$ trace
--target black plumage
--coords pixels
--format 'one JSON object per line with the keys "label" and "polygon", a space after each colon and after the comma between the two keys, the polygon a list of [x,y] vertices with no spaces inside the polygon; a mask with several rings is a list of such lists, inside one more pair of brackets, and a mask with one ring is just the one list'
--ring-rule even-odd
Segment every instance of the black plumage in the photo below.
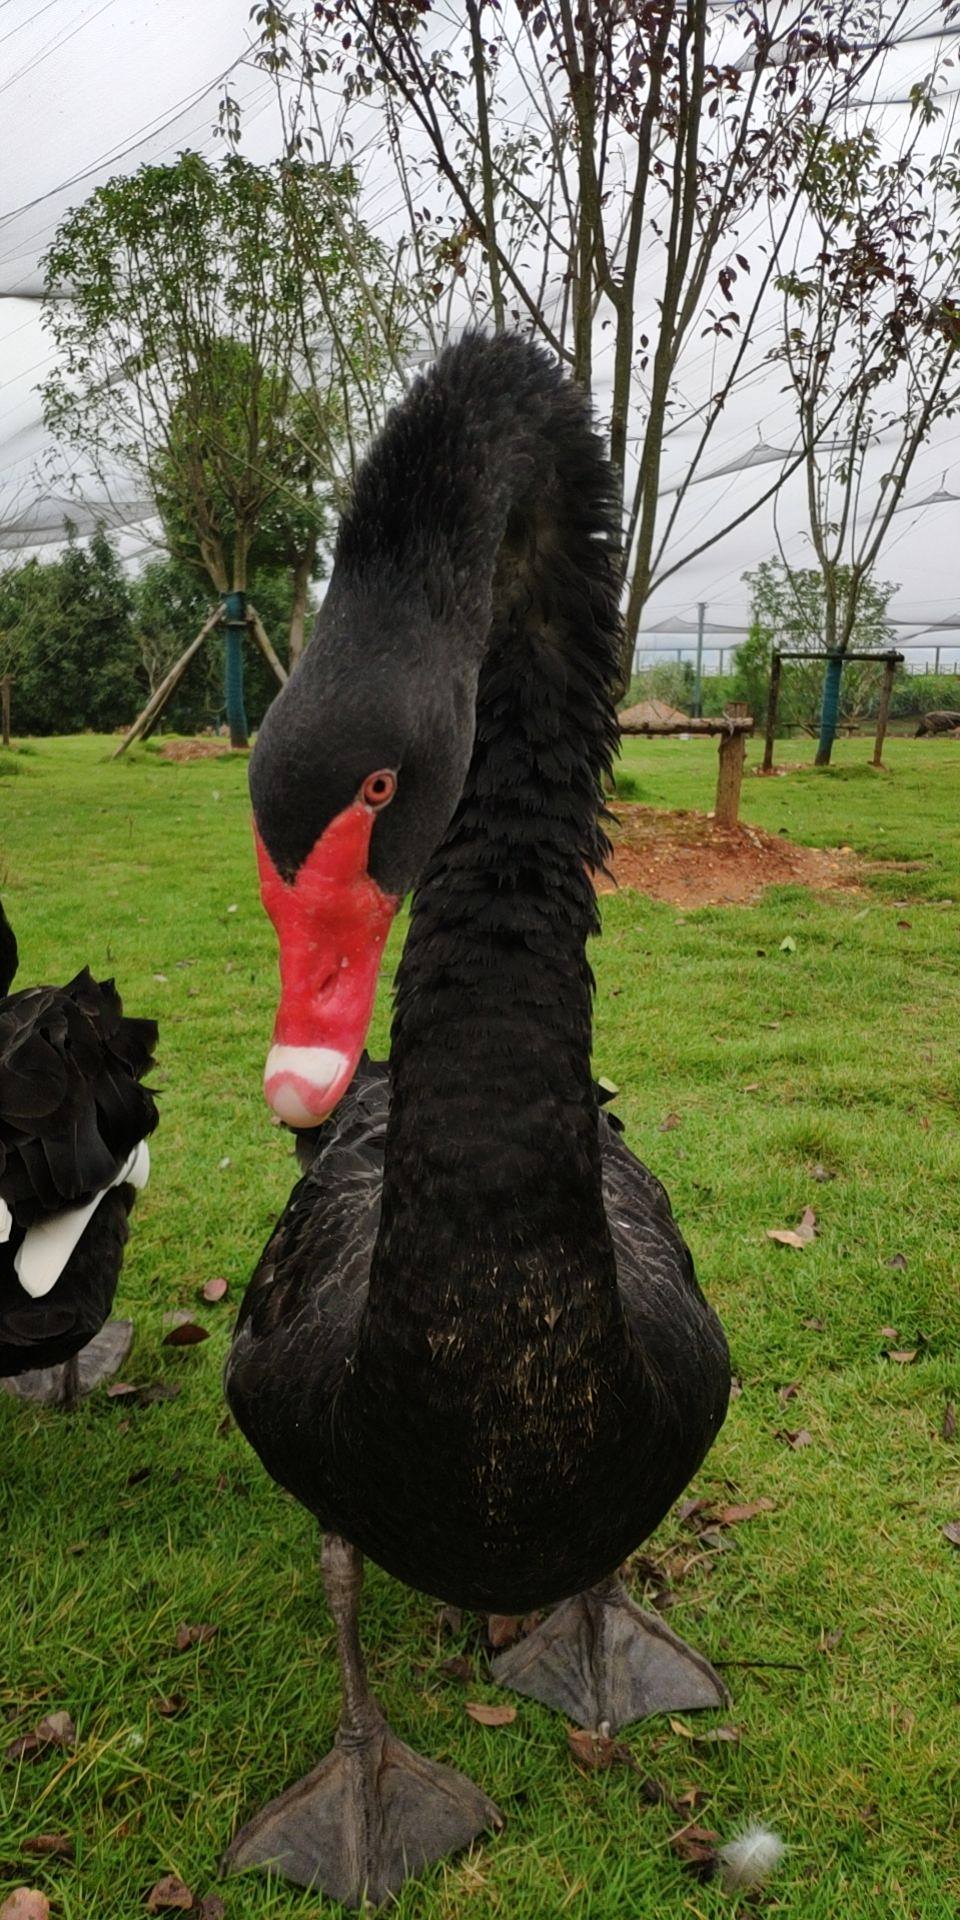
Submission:
{"label": "black plumage", "polygon": [[[264,1253],[243,1304],[226,1376],[229,1403],[266,1466],[332,1533],[413,1586],[466,1606],[517,1614],[586,1590],[567,1661],[594,1667],[583,1687],[520,1677],[515,1682],[595,1724],[667,1704],[718,1703],[724,1691],[708,1667],[609,1585],[620,1563],[657,1525],[698,1467],[724,1419],[729,1385],[728,1350],[661,1187],[601,1113],[590,1066],[592,980],[585,949],[599,922],[590,871],[604,860],[602,785],[616,742],[619,570],[610,475],[584,399],[543,353],[513,337],[470,337],[448,352],[396,410],[366,463],[341,530],[329,593],[301,668],[266,717],[250,771],[257,826],[278,870],[291,876],[371,767],[398,767],[397,797],[374,825],[368,870],[391,893],[418,882],[398,979],[389,1068],[364,1064],[332,1117],[303,1149],[308,1167]],[[339,1855],[325,1842],[303,1848],[294,1788],[239,1840],[237,1860],[276,1857],[302,1879],[304,1858],[338,1898]],[[624,1671],[621,1693],[605,1671],[605,1620],[617,1610]],[[371,1887],[382,1893],[404,1875],[370,1844],[364,1856]],[[405,1859],[434,1858],[442,1837],[407,1825]],[[355,1673],[345,1653],[346,1743],[356,1742]],[[644,1680],[628,1686],[629,1639],[645,1632]],[[327,1586],[345,1640],[340,1565]],[[689,1666],[678,1697],[658,1658]],[[368,1827],[378,1790],[366,1774],[360,1791]],[[310,1808],[324,1826],[321,1768]],[[464,1830],[485,1824],[473,1807]]]}
{"label": "black plumage", "polygon": [[[7,1210],[8,1237],[0,1242],[0,1377],[59,1366],[74,1357],[99,1333],[110,1312],[122,1264],[134,1188],[126,1183],[106,1193],[136,1147],[157,1126],[156,1100],[141,1081],[152,1065],[158,1030],[153,1021],[127,1018],[113,981],[96,982],[86,968],[64,987],[45,986],[9,992],[16,965],[16,943],[0,906],[0,1199]],[[104,1194],[53,1288],[35,1299],[22,1287],[14,1259],[30,1229],[69,1209],[84,1207],[100,1193]]]}

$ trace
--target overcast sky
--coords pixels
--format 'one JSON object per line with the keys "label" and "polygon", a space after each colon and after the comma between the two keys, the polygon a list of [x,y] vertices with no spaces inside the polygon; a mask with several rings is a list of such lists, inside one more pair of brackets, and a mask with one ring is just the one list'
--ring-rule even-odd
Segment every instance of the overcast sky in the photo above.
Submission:
{"label": "overcast sky", "polygon": [[[38,261],[64,211],[110,175],[191,147],[213,154],[220,145],[213,132],[224,75],[244,107],[244,151],[257,160],[269,157],[279,146],[277,114],[270,84],[245,58],[251,42],[246,0],[0,0],[0,294],[0,488],[0,521],[20,511],[47,445],[34,385],[50,367],[50,351],[40,326],[38,301]],[[879,571],[901,585],[893,609],[927,620],[960,612],[960,500],[898,516]],[[708,619],[737,626],[745,620],[748,598],[739,576],[776,548],[769,508],[666,584],[647,613],[646,626],[673,616],[694,618],[697,601],[708,602]],[[703,465],[707,473],[734,461],[758,443],[789,446],[792,436],[791,404],[780,372],[768,368],[728,409]],[[921,501],[942,485],[960,496],[960,421],[946,422],[916,462],[907,500]],[[690,511],[694,522],[718,523],[753,475],[734,472],[693,490]],[[777,508],[781,534],[793,564],[809,564],[800,486],[786,488]],[[929,45],[900,50],[887,91],[902,93],[930,64]],[[683,441],[665,463],[665,485],[682,469]],[[960,657],[960,636],[943,635],[945,657]],[[902,109],[887,108],[882,120],[895,132]],[[368,184],[377,187],[375,157],[366,158]],[[378,193],[372,203],[389,215],[389,194]],[[876,479],[884,472],[882,447],[873,462]]]}

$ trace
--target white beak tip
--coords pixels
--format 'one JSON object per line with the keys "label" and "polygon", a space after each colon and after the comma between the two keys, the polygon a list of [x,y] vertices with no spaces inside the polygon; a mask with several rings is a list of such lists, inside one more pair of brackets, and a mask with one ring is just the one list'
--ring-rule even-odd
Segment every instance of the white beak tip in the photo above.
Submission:
{"label": "white beak tip", "polygon": [[319,1046],[295,1046],[275,1044],[268,1054],[264,1075],[264,1089],[267,1102],[276,1116],[289,1127],[300,1130],[317,1127],[327,1117],[348,1083],[352,1073],[352,1064],[349,1058],[338,1050]]}

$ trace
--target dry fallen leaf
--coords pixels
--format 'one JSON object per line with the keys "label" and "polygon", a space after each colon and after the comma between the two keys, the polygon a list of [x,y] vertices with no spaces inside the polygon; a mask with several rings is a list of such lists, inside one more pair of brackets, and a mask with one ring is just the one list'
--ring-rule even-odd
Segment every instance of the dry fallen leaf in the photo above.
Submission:
{"label": "dry fallen leaf", "polygon": [[812,1444],[813,1435],[807,1430],[801,1429],[793,1431],[782,1429],[776,1432],[774,1437],[785,1443],[794,1450],[799,1450]]}
{"label": "dry fallen leaf", "polygon": [[452,1635],[460,1632],[463,1624],[463,1609],[450,1605],[445,1605],[439,1610],[438,1619],[438,1625],[441,1631]]}
{"label": "dry fallen leaf", "polygon": [[953,1545],[960,1546],[960,1521],[954,1521],[943,1526],[942,1531],[943,1536]]}
{"label": "dry fallen leaf", "polygon": [[197,1344],[209,1338],[209,1329],[188,1319],[175,1324],[164,1337],[163,1344],[174,1346],[189,1346]]}
{"label": "dry fallen leaf", "polygon": [[799,1395],[800,1389],[798,1383],[793,1382],[785,1385],[778,1389],[777,1397],[781,1405],[785,1405],[797,1398]]}
{"label": "dry fallen leaf", "polygon": [[4,1756],[7,1761],[13,1762],[34,1757],[51,1744],[70,1749],[76,1743],[76,1729],[71,1716],[66,1711],[56,1711],[45,1717],[28,1733],[18,1737],[6,1747]]}
{"label": "dry fallen leaf", "polygon": [[890,1326],[884,1326],[879,1330],[881,1338],[889,1340],[898,1340],[900,1336],[899,1331],[896,1327]]}
{"label": "dry fallen leaf", "polygon": [[888,1352],[887,1358],[896,1363],[905,1366],[913,1363],[918,1355],[918,1349],[893,1349]]}
{"label": "dry fallen leaf", "polygon": [[209,1894],[201,1901],[199,1911],[199,1920],[223,1920],[226,1913],[225,1903],[219,1894]]}
{"label": "dry fallen leaf", "polygon": [[440,1672],[450,1679],[467,1684],[471,1683],[475,1678],[473,1661],[466,1654],[459,1654],[446,1659],[440,1663]]}
{"label": "dry fallen leaf", "polygon": [[146,1906],[149,1913],[174,1910],[191,1911],[194,1906],[194,1897],[192,1892],[178,1876],[170,1873],[156,1883],[147,1897]]}
{"label": "dry fallen leaf", "polygon": [[719,1837],[715,1831],[691,1824],[670,1838],[670,1844],[673,1850],[698,1879],[706,1880],[712,1878],[717,1869],[718,1859],[716,1844]]}
{"label": "dry fallen leaf", "polygon": [[773,1511],[775,1502],[765,1497],[755,1502],[729,1505],[717,1511],[714,1516],[714,1524],[720,1527],[732,1526],[749,1520],[765,1512]]}
{"label": "dry fallen leaf", "polygon": [[214,1277],[207,1281],[200,1290],[201,1296],[204,1301],[210,1303],[216,1303],[225,1298],[228,1292],[228,1281],[222,1277]]}
{"label": "dry fallen leaf", "polygon": [[173,1717],[184,1711],[187,1705],[186,1695],[178,1694],[173,1694],[169,1696],[160,1696],[153,1703],[156,1712],[162,1717]]}
{"label": "dry fallen leaf", "polygon": [[844,1629],[842,1626],[826,1631],[822,1631],[818,1650],[823,1653],[835,1651],[839,1647],[844,1635]]}
{"label": "dry fallen leaf", "polygon": [[635,1763],[628,1747],[611,1736],[598,1730],[591,1730],[567,1726],[566,1735],[568,1746],[575,1763],[584,1771],[603,1771],[618,1763],[633,1766]]}
{"label": "dry fallen leaf", "polygon": [[681,1116],[675,1112],[671,1111],[666,1114],[659,1127],[659,1131],[666,1132],[674,1130],[681,1125]]}
{"label": "dry fallen leaf", "polygon": [[907,1260],[905,1255],[901,1252],[896,1252],[886,1260],[885,1264],[888,1268],[902,1271],[907,1268]]}
{"label": "dry fallen leaf", "polygon": [[216,1625],[209,1623],[200,1623],[196,1624],[180,1623],[176,1629],[175,1644],[178,1651],[185,1651],[197,1645],[211,1641],[217,1634],[219,1630]]}
{"label": "dry fallen leaf", "polygon": [[13,1890],[0,1909],[0,1920],[50,1920],[51,1909],[48,1898],[43,1892],[23,1886]]}
{"label": "dry fallen leaf", "polygon": [[797,1248],[801,1248],[812,1242],[816,1235],[816,1216],[813,1208],[806,1206],[796,1229],[783,1229],[767,1230],[767,1237],[779,1244]]}
{"label": "dry fallen leaf", "polygon": [[54,1833],[39,1833],[22,1842],[23,1853],[44,1857],[57,1857],[72,1860],[75,1852],[74,1841],[70,1835]]}
{"label": "dry fallen leaf", "polygon": [[957,1432],[957,1425],[956,1404],[951,1401],[946,1404],[943,1420],[940,1431],[941,1438],[947,1441],[953,1440]]}
{"label": "dry fallen leaf", "polygon": [[815,1317],[810,1317],[803,1320],[801,1324],[806,1330],[815,1331],[825,1331],[825,1323],[822,1319]]}
{"label": "dry fallen leaf", "polygon": [[517,1718],[517,1709],[509,1704],[493,1705],[477,1702],[465,1702],[465,1712],[478,1724],[488,1727],[498,1727],[510,1724]]}
{"label": "dry fallen leaf", "polygon": [[521,1622],[520,1616],[509,1616],[491,1613],[487,1618],[487,1632],[490,1646],[497,1650],[510,1646],[519,1637]]}

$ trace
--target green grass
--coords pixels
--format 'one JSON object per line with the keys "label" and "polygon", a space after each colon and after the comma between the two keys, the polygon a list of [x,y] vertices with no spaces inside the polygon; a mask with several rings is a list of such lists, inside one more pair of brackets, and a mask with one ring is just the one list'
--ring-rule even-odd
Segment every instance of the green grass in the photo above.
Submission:
{"label": "green grass", "polygon": [[[772,1822],[790,1850],[761,1907],[788,1920],[950,1920],[958,1908],[957,1554],[939,1530],[960,1515],[960,1445],[940,1437],[945,1401],[958,1395],[960,1156],[956,1134],[960,756],[955,742],[890,742],[886,775],[867,770],[868,742],[843,743],[834,772],[745,781],[744,817],[799,839],[921,865],[874,875],[861,894],[773,890],[755,907],[682,912],[629,893],[606,900],[598,970],[596,1066],[616,1081],[631,1143],[666,1182],[704,1283],[726,1324],[743,1390],[693,1492],[722,1502],[770,1499],[774,1510],[727,1532],[723,1550],[698,1553],[695,1534],[670,1518],[651,1545],[677,1583],[672,1624],[727,1667],[739,1744],[697,1742],[655,1720],[626,1735],[639,1768],[586,1777],[572,1767],[560,1718],[520,1700],[515,1724],[495,1732],[473,1725],[439,1663],[462,1642],[441,1639],[435,1605],[368,1570],[363,1630],[379,1695],[403,1737],[477,1777],[509,1816],[505,1833],[408,1887],[395,1908],[402,1920],[676,1920],[727,1914],[735,1904],[715,1885],[697,1886],[668,1846],[679,1819],[641,1793],[643,1775],[702,1794],[694,1818],[725,1835],[750,1816]],[[175,1870],[203,1895],[234,1825],[326,1751],[336,1716],[336,1666],[308,1518],[273,1487],[237,1432],[224,1425],[219,1379],[235,1304],[294,1175],[286,1138],[270,1124],[258,1085],[275,1002],[272,936],[257,904],[243,763],[166,764],[150,751],[113,767],[96,739],[45,742],[14,758],[0,798],[0,888],[20,937],[24,978],[63,978],[83,962],[117,977],[129,1008],[161,1019],[163,1103],[152,1184],[137,1210],[120,1299],[138,1323],[128,1379],[177,1383],[179,1397],[140,1408],[98,1397],[71,1419],[0,1404],[0,1704],[8,1741],[58,1707],[77,1720],[77,1747],[0,1769],[0,1886],[25,1879],[50,1891],[57,1920],[132,1920],[160,1875]],[[716,753],[706,743],[632,742],[624,761],[646,800],[668,805],[711,806]],[[229,1920],[318,1920],[337,1911],[321,1899],[248,1879],[224,1888]],[[186,1305],[212,1329],[195,1350],[163,1347],[164,1314]],[[808,1202],[819,1214],[819,1239],[801,1253],[773,1245],[764,1230],[794,1224]],[[73,1835],[76,1864],[29,1859],[22,1844],[39,1831]],[[172,1650],[178,1621],[216,1623],[217,1638],[185,1654]],[[197,1287],[222,1272],[232,1289],[226,1306],[199,1306]],[[803,1427],[813,1443],[793,1452],[776,1431]],[[371,1039],[380,1051],[388,1033],[384,990]],[[158,1698],[183,1694],[179,1717],[160,1717]],[[894,1343],[919,1353],[908,1367],[884,1358]],[[472,1697],[498,1698],[479,1665]]]}

